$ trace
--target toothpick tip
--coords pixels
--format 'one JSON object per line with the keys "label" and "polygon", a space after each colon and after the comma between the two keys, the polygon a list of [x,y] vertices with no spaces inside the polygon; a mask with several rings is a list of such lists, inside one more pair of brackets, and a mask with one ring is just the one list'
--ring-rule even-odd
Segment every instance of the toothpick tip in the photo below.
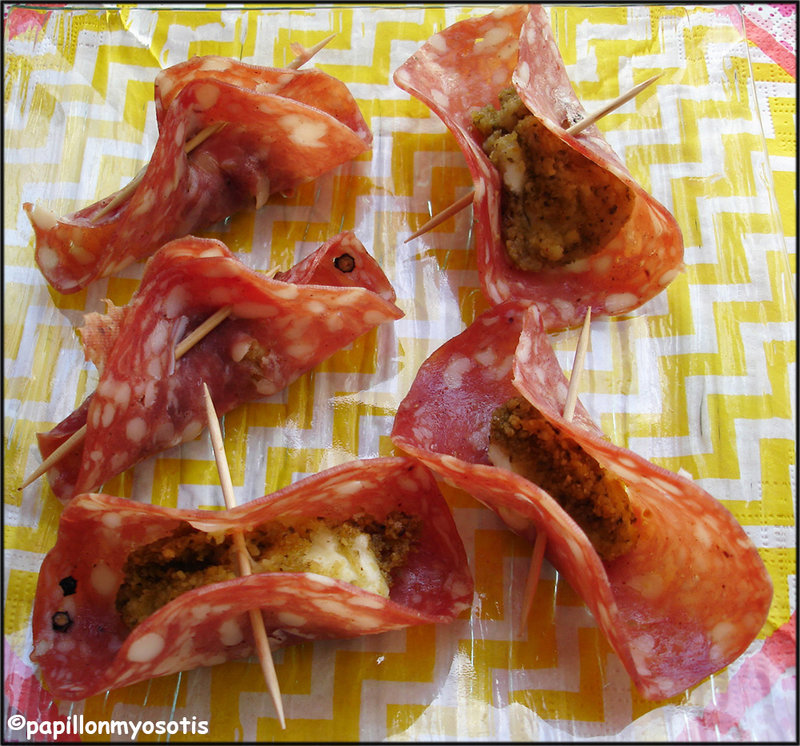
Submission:
{"label": "toothpick tip", "polygon": [[528,575],[526,580],[526,584],[520,620],[522,628],[526,625],[530,612],[540,576],[543,559],[547,544],[547,536],[543,531],[537,530]]}
{"label": "toothpick tip", "polygon": [[411,234],[404,242],[405,244],[431,230],[449,218],[464,209],[472,203],[474,199],[474,189],[470,191],[457,200],[449,206],[429,219],[426,223]]}
{"label": "toothpick tip", "polygon": [[600,110],[586,116],[581,120],[566,129],[567,134],[575,136],[593,124],[600,119],[632,99],[663,75],[663,71],[643,82],[635,86],[619,96]]}

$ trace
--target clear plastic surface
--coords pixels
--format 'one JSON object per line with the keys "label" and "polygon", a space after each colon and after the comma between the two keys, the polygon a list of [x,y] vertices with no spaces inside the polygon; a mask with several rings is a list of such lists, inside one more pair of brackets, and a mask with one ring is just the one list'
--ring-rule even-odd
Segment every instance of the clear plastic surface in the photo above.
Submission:
{"label": "clear plastic surface", "polygon": [[[577,94],[590,112],[657,71],[661,79],[598,124],[639,183],[674,213],[684,233],[686,269],[663,293],[625,317],[594,320],[579,397],[611,439],[674,471],[683,469],[730,509],[756,544],[774,581],[774,599],[765,628],[740,660],[690,690],[663,703],[642,700],[580,599],[546,561],[530,618],[524,627],[518,621],[531,547],[469,496],[443,485],[469,556],[477,587],[472,609],[453,623],[343,641],[307,643],[274,652],[288,727],[281,731],[255,658],[176,674],[73,703],[52,701],[31,661],[30,616],[39,565],[55,539],[61,507],[44,478],[20,491],[17,486],[41,462],[34,436],[67,416],[97,384],[97,371],[84,359],[76,331],[85,313],[128,302],[143,272],[141,261],[77,294],[62,296],[48,287],[33,260],[33,233],[21,205],[28,200],[65,215],[125,185],[149,159],[157,138],[152,82],[158,70],[198,54],[220,54],[262,65],[285,66],[294,56],[291,43],[309,47],[332,33],[337,36],[309,62],[347,83],[375,135],[372,151],[286,196],[274,195],[262,209],[240,213],[201,234],[222,239],[250,268],[287,268],[342,229],[353,229],[393,282],[405,318],[367,334],[277,395],[241,407],[224,418],[224,432],[238,503],[262,496],[313,472],[350,460],[395,453],[389,439],[394,414],[425,358],[487,307],[478,287],[469,209],[407,244],[409,233],[471,189],[471,179],[455,140],[436,117],[392,83],[392,72],[434,32],[492,7],[429,6],[401,7],[139,7],[5,8],[4,294],[5,456],[4,494],[5,738],[27,740],[16,714],[33,723],[84,724],[81,740],[108,740],[84,725],[112,721],[148,722],[138,739],[342,741],[409,740],[795,740],[795,326],[793,209],[794,81],[745,39],[736,6],[552,6],[551,24]],[[211,445],[207,433],[104,484],[105,492],[176,507],[213,507],[222,502]],[[551,335],[565,372],[570,369],[579,330]],[[159,735],[153,723],[181,723],[183,729]]]}

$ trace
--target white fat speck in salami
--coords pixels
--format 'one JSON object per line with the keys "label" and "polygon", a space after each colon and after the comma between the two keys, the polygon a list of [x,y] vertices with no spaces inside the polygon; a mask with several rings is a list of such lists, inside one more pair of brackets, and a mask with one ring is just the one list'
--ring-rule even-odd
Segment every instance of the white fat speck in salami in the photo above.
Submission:
{"label": "white fat speck in salami", "polygon": [[58,652],[67,656],[74,650],[75,646],[74,641],[67,639],[61,639],[56,642],[56,645]]}
{"label": "white fat speck in salami", "polygon": [[279,287],[273,289],[273,294],[278,297],[285,300],[292,300],[298,297],[299,291],[297,285],[287,284],[287,285]]}
{"label": "white fat speck in salami", "polygon": [[[383,609],[383,603],[376,597],[368,595],[355,596],[350,602],[352,606],[373,609]],[[466,597],[471,592],[469,588],[463,588],[461,593],[454,594]]]}
{"label": "white fat speck in salami", "polygon": [[[41,230],[45,232],[50,230],[57,226],[58,222],[58,217],[51,211],[38,205],[30,210],[29,216],[32,223]],[[49,250],[50,255],[54,253],[52,250]]]}
{"label": "white fat speck in salami", "polygon": [[168,319],[173,319],[179,316],[191,301],[187,288],[181,285],[177,285],[169,289],[168,294],[163,304],[164,313]]}
{"label": "white fat speck in salami", "polygon": [[141,417],[135,417],[128,421],[125,427],[125,433],[128,439],[134,443],[138,443],[142,441],[147,434],[147,422]]}
{"label": "white fat speck in salami", "polygon": [[203,420],[195,419],[189,422],[183,429],[181,432],[181,440],[184,442],[192,440],[198,436],[203,430],[205,426]]}
{"label": "white fat speck in salami", "polygon": [[331,488],[336,494],[341,496],[358,494],[361,490],[361,484],[350,481],[335,485]]}
{"label": "white fat speck in salami", "polygon": [[637,591],[643,598],[656,600],[662,596],[664,583],[659,572],[651,572],[644,575],[630,577],[627,582],[629,586]]}
{"label": "white fat speck in salami", "polygon": [[344,321],[341,315],[335,312],[331,312],[326,316],[325,320],[325,324],[328,329],[333,332],[340,331],[344,326]]}
{"label": "white fat speck in salami", "polygon": [[114,403],[121,408],[126,408],[130,402],[131,388],[127,382],[123,381],[114,385],[112,394]]}
{"label": "white fat speck in salami", "polygon": [[431,90],[430,94],[433,100],[440,106],[446,106],[448,103],[448,99],[447,95],[440,90]]}
{"label": "white fat speck in salami", "polygon": [[308,360],[314,351],[314,345],[310,343],[300,342],[289,345],[285,348],[288,355],[298,361],[303,362]]}
{"label": "white fat speck in salami", "polygon": [[[200,258],[207,258],[222,257],[226,256],[226,254],[223,247],[218,244],[209,245],[199,253]],[[191,254],[187,252],[186,256],[191,256]]]}
{"label": "white fat speck in salami", "polygon": [[115,408],[113,403],[109,402],[104,405],[102,412],[102,416],[99,424],[103,427],[108,427],[113,420],[115,413]]}
{"label": "white fat speck in salami", "polygon": [[464,374],[468,371],[472,364],[469,358],[465,357],[457,357],[450,361],[444,371],[444,383],[446,387],[458,389],[462,386]]}
{"label": "white fat speck in salami", "polygon": [[557,314],[559,318],[563,320],[565,324],[569,321],[568,320],[574,317],[577,309],[571,302],[556,298],[552,302],[553,313]]}
{"label": "white fat speck in salami", "polygon": [[326,306],[322,303],[316,300],[312,300],[306,303],[305,307],[308,312],[314,315],[319,315],[325,313],[327,310]]}
{"label": "white fat speck in salami", "polygon": [[617,462],[615,469],[615,473],[626,480],[634,483],[641,482],[641,477],[640,472],[633,467],[629,468],[621,465],[621,462]]}
{"label": "white fat speck in salami", "polygon": [[282,611],[277,614],[277,622],[282,626],[295,628],[299,628],[306,624],[308,620],[304,617],[289,611]]}
{"label": "white fat speck in salami", "polygon": [[305,316],[286,319],[286,325],[284,328],[284,332],[287,338],[293,342],[296,342],[306,335],[310,326],[311,326],[312,318]]}
{"label": "white fat speck in salami", "polygon": [[298,145],[305,147],[314,149],[323,147],[325,143],[324,139],[327,132],[327,128],[326,124],[318,121],[311,121],[296,115],[290,115],[281,119],[279,123],[287,132],[290,139]]}
{"label": "white fat speck in salami", "polygon": [[227,71],[230,67],[230,61],[221,57],[210,56],[201,59],[200,69],[204,70]]}
{"label": "white fat speck in salami", "polygon": [[[539,531],[546,533],[548,558],[586,603],[642,695],[649,699],[666,699],[696,684],[741,656],[763,626],[772,596],[772,583],[755,547],[727,509],[691,480],[682,479],[628,450],[610,443],[579,401],[570,422],[561,419],[568,384],[545,332],[545,315],[521,300],[502,302],[479,317],[464,332],[445,343],[424,362],[397,413],[391,435],[393,443],[496,512],[510,528],[531,541]],[[638,527],[638,540],[621,555],[603,561],[582,529],[545,490],[503,466],[502,458],[489,458],[489,421],[495,410],[511,398],[521,396],[610,473],[622,480]],[[502,381],[490,375],[510,349],[517,352],[513,366]],[[451,366],[462,372],[458,387],[451,387]],[[457,420],[459,428],[447,426]]]}
{"label": "white fat speck in salami", "polygon": [[54,269],[58,266],[60,259],[58,253],[46,245],[40,245],[37,256],[38,261],[44,272],[46,272]]}
{"label": "white fat speck in salami", "polygon": [[231,347],[231,359],[235,362],[240,362],[252,347],[255,340],[246,338],[235,342]]}
{"label": "white fat speck in salami", "polygon": [[103,522],[108,528],[113,529],[118,528],[121,523],[121,517],[117,514],[112,514],[110,513],[103,516]]}
{"label": "white fat speck in salami", "polygon": [[[184,121],[180,121],[175,127],[173,133],[173,143],[176,148],[181,147],[184,143],[186,139],[186,133],[187,123]],[[145,191],[153,191],[158,188],[154,186],[154,187]],[[159,167],[157,173],[160,177],[161,174],[161,169]],[[201,83],[200,88],[204,87]]]}
{"label": "white fat speck in salami", "polygon": [[349,306],[354,303],[358,302],[359,293],[356,291],[348,291],[350,292],[345,292],[339,295],[334,302],[334,305],[339,306]]}
{"label": "white fat speck in salami", "polygon": [[590,260],[587,258],[582,258],[570,262],[563,267],[564,271],[577,274],[589,271],[590,267]]}
{"label": "white fat speck in salami", "polygon": [[477,351],[474,356],[475,360],[483,367],[488,369],[492,367],[496,360],[496,353],[492,348],[488,347],[486,349]]}
{"label": "white fat speck in salami", "polygon": [[663,287],[665,287],[671,283],[681,272],[682,266],[681,267],[670,269],[663,273],[658,279],[659,284]]}
{"label": "white fat speck in salami", "polygon": [[93,262],[95,258],[93,254],[85,249],[81,245],[70,242],[69,247],[69,254],[80,264],[89,264]]}
{"label": "white fat speck in salami", "polygon": [[478,55],[489,54],[493,55],[497,53],[497,47],[509,40],[515,43],[515,35],[510,27],[502,25],[498,25],[488,29],[486,33],[475,41],[474,50]]}
{"label": "white fat speck in salami", "polygon": [[275,393],[280,389],[274,382],[267,380],[258,381],[256,388],[260,396],[270,396]]}
{"label": "white fat speck in salami", "polygon": [[373,310],[368,310],[364,313],[363,317],[364,323],[370,326],[382,324],[381,323],[386,320],[384,312],[380,310],[377,309]]}
{"label": "white fat speck in salami", "polygon": [[164,637],[156,633],[152,632],[144,635],[134,640],[128,649],[127,656],[130,661],[137,663],[143,663],[151,661],[161,653],[165,645]]}
{"label": "white fat speck in salami", "polygon": [[114,571],[104,562],[98,562],[92,570],[91,580],[92,586],[101,596],[107,596],[116,591],[119,579]]}
{"label": "white fat speck in salami", "polygon": [[[88,427],[81,451],[52,468],[47,476],[55,494],[64,501],[78,492],[92,491],[121,471],[170,446],[193,439],[204,430],[206,419],[199,380],[207,383],[220,416],[244,402],[274,394],[378,324],[403,316],[394,301],[394,292],[384,273],[353,234],[346,232],[335,236],[291,269],[271,279],[246,267],[218,240],[189,237],[170,242],[150,258],[139,288],[127,306],[89,316],[81,335],[86,355],[101,371],[96,392],[53,430],[37,435],[44,457],[84,424]],[[223,322],[176,361],[174,352],[178,342],[220,308],[231,306],[231,312]],[[336,269],[332,260],[346,252],[356,266],[349,274]]]}
{"label": "white fat speck in salami", "polygon": [[211,613],[212,609],[210,604],[201,603],[196,605],[192,607],[191,612],[193,618],[200,620],[205,618]]}
{"label": "white fat speck in salami", "polygon": [[731,648],[735,649],[738,644],[738,631],[736,623],[733,621],[726,620],[718,623],[711,631],[710,637],[712,644],[710,653],[712,660],[719,661],[726,661],[730,659],[731,653]]}
{"label": "white fat speck in salami", "polygon": [[530,84],[530,75],[531,73],[529,65],[525,60],[519,64],[516,70],[517,79],[520,85],[524,87]]}
{"label": "white fat speck in salami", "polygon": [[199,110],[205,110],[211,108],[216,104],[220,97],[221,92],[219,86],[215,84],[204,83],[197,86],[195,91],[196,105]]}
{"label": "white fat speck in salami", "polygon": [[[137,201],[136,205],[131,212],[132,216],[136,218],[145,216],[152,210],[156,202],[157,196],[154,188],[149,188],[140,192],[137,196]],[[109,267],[110,272],[118,271],[118,262]]]}
{"label": "white fat speck in salami", "polygon": [[[251,655],[254,647],[248,612],[258,609],[271,642],[285,645],[321,638],[348,638],[362,634],[377,634],[414,625],[450,622],[471,604],[473,589],[466,555],[451,514],[433,476],[420,464],[408,458],[382,458],[344,464],[301,480],[273,494],[212,515],[202,510],[181,510],[134,502],[104,494],[82,494],[70,502],[62,513],[57,540],[41,565],[33,613],[33,657],[53,697],[74,700],[157,676]],[[169,537],[179,527],[187,524],[199,531],[246,531],[266,523],[327,518],[335,524],[362,516],[366,507],[376,522],[401,512],[415,519],[414,538],[400,566],[394,568],[388,597],[315,572],[260,572],[193,588],[149,612],[130,630],[119,616],[116,591],[130,553],[146,544]],[[101,562],[117,577],[114,593],[98,593],[90,579]],[[72,592],[65,600],[60,582],[67,575],[74,580]],[[105,524],[110,513],[121,521],[112,533]],[[60,629],[53,628],[53,616],[61,610]]]}
{"label": "white fat speck in salami", "polygon": [[617,293],[615,294],[609,294],[606,298],[606,308],[609,314],[614,315],[630,309],[638,305],[637,300],[637,295],[633,293]]}
{"label": "white fat speck in salami", "polygon": [[219,631],[220,639],[223,645],[227,647],[237,645],[243,641],[244,637],[239,621],[231,618],[223,622],[220,626]]}

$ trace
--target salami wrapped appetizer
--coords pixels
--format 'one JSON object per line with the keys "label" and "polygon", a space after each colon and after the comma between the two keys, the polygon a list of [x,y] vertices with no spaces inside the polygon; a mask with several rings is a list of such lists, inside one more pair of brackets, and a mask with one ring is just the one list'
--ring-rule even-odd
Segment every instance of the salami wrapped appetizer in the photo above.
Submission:
{"label": "salami wrapped appetizer", "polygon": [[609,441],[579,402],[570,422],[561,417],[569,386],[548,340],[540,310],[519,301],[504,301],[477,318],[466,330],[440,347],[422,366],[397,414],[391,438],[396,445],[495,511],[511,529],[532,541],[538,532],[545,532],[548,559],[583,599],[642,695],[653,700],[669,698],[726,666],[742,654],[764,625],[772,596],[772,584],[756,548],[728,510],[689,478],[672,473]]}
{"label": "salami wrapped appetizer", "polygon": [[[116,273],[135,260],[149,256],[164,243],[207,227],[244,208],[260,208],[271,194],[288,191],[356,157],[371,146],[372,136],[351,94],[343,83],[320,71],[260,67],[221,57],[204,55],[161,71],[155,79],[155,102],[159,135],[152,158],[132,191],[127,188],[61,219],[40,206],[25,202],[24,206],[35,232],[37,264],[52,287],[62,293],[74,293],[96,279]],[[198,145],[188,145],[197,137],[204,138]]]}
{"label": "salami wrapped appetizer", "polygon": [[[247,612],[259,608],[273,647],[316,639],[357,637],[422,624],[450,622],[471,604],[473,587],[463,548],[447,505],[428,469],[407,458],[382,458],[349,463],[306,478],[272,494],[224,512],[162,508],[102,494],[81,494],[62,513],[57,541],[41,566],[33,611],[34,660],[54,698],[76,700],[146,679],[251,655],[255,651]],[[243,531],[254,574],[237,578],[231,548],[231,532]]]}
{"label": "salami wrapped appetizer", "polygon": [[[87,433],[81,445],[47,471],[53,492],[63,501],[81,492],[95,490],[108,479],[150,456],[196,437],[206,427],[201,384],[207,383],[220,416],[242,403],[272,395],[373,327],[402,316],[389,281],[352,232],[339,234],[287,272],[271,278],[247,268],[219,240],[188,237],[167,243],[149,260],[140,286],[128,306],[110,309],[107,314],[88,314],[82,332],[85,354],[101,371],[97,387],[81,406],[50,431],[38,434],[40,453],[45,458],[85,425]],[[230,312],[227,318],[176,362],[175,351],[178,342],[215,312],[226,307]]]}
{"label": "salami wrapped appetizer", "polygon": [[510,298],[524,298],[539,304],[547,330],[578,325],[590,307],[594,316],[615,315],[632,310],[663,290],[682,268],[683,248],[682,234],[673,216],[637,183],[594,124],[574,136],[566,130],[586,115],[572,88],[543,7],[519,5],[454,24],[438,33],[394,72],[395,83],[426,104],[452,132],[464,154],[475,184],[473,203],[477,260],[482,292],[493,305]]}

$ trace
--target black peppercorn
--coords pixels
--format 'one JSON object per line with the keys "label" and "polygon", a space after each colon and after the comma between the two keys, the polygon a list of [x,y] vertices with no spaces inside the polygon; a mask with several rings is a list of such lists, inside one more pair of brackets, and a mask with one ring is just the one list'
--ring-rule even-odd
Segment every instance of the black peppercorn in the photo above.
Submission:
{"label": "black peppercorn", "polygon": [[61,586],[64,596],[68,596],[74,594],[76,591],[77,586],[77,582],[75,578],[71,576],[63,577],[59,582],[60,587]]}
{"label": "black peppercorn", "polygon": [[54,631],[61,632],[65,632],[69,629],[73,622],[68,612],[64,611],[57,611],[52,617],[52,626]]}
{"label": "black peppercorn", "polygon": [[354,258],[349,254],[345,253],[334,259],[334,266],[340,271],[344,273],[350,273],[355,269],[356,263]]}

